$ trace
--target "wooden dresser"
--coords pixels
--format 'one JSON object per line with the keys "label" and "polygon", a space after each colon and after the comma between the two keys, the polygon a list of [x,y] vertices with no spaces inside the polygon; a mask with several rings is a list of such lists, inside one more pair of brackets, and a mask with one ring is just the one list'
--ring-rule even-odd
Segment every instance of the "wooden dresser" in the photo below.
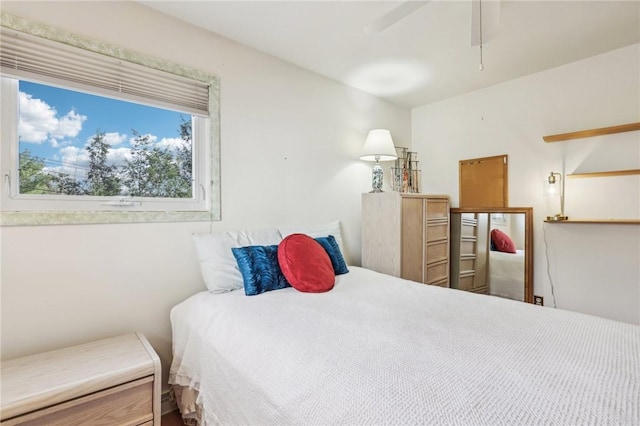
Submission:
{"label": "wooden dresser", "polygon": [[362,267],[380,272],[427,284],[449,287],[449,196],[443,195],[405,194],[394,192],[362,194]]}
{"label": "wooden dresser", "polygon": [[38,425],[57,426],[89,425],[96,426],[131,425],[160,426],[160,359],[142,333],[133,333],[90,343],[1,362],[1,377],[0,422],[1,426],[20,425]]}

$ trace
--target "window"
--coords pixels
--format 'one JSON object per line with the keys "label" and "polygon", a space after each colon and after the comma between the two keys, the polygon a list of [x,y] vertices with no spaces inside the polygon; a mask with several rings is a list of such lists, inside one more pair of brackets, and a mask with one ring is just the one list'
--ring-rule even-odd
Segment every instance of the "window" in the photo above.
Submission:
{"label": "window", "polygon": [[[2,224],[67,223],[191,220],[219,220],[219,179],[218,82],[215,77],[116,48],[39,26],[39,37],[18,31],[17,27],[34,28],[17,18],[10,19],[3,16],[1,56],[2,62],[1,90],[2,94]],[[69,46],[69,40],[83,48]]]}

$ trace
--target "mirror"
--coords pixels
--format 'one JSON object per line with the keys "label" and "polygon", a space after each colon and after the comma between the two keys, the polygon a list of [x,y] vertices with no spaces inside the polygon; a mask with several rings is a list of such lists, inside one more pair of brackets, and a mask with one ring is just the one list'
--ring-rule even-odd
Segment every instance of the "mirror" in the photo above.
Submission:
{"label": "mirror", "polygon": [[[450,208],[451,219],[451,288],[533,303],[533,210],[530,206],[519,208]],[[504,242],[513,242],[515,253],[501,246]],[[504,238],[504,233],[509,238]]]}

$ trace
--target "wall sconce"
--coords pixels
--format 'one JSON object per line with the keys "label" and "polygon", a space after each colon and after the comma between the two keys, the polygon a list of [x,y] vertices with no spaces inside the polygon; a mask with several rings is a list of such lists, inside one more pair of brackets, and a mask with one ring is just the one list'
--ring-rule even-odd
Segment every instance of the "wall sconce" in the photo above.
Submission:
{"label": "wall sconce", "polygon": [[564,180],[561,173],[551,172],[548,178],[547,183],[548,181],[547,191],[549,195],[553,195],[560,194],[560,205],[561,209],[560,213],[553,216],[547,216],[547,221],[563,221],[569,219],[564,213],[564,199],[565,191]]}
{"label": "wall sconce", "polygon": [[367,161],[375,161],[372,172],[372,188],[371,193],[382,192],[383,180],[383,170],[378,161],[388,161],[397,159],[397,153],[389,130],[383,129],[374,129],[369,132],[364,145],[360,159]]}

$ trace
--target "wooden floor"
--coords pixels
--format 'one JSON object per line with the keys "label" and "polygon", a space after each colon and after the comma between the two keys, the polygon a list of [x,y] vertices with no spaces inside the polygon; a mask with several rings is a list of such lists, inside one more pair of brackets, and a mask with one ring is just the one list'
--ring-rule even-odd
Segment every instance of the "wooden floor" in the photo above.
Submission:
{"label": "wooden floor", "polygon": [[172,412],[165,414],[161,417],[161,426],[184,426],[184,423],[179,413],[179,411],[172,411]]}

